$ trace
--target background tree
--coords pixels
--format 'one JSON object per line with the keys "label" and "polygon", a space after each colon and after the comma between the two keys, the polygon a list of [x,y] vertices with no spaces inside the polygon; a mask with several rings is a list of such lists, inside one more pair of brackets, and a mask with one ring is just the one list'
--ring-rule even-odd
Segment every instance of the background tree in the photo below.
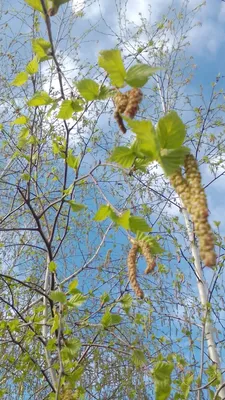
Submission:
{"label": "background tree", "polygon": [[[89,24],[88,15],[98,5],[69,3],[62,6],[54,17],[50,18],[45,1],[29,1],[29,6],[23,2],[16,5],[2,2],[1,19],[2,38],[1,61],[2,138],[1,145],[1,241],[2,253],[1,284],[1,398],[68,399],[136,399],[176,399],[217,398],[216,390],[223,399],[222,377],[223,367],[215,357],[223,357],[224,342],[223,325],[223,228],[218,220],[214,222],[217,266],[211,270],[204,268],[198,254],[198,241],[193,235],[193,227],[181,202],[161,167],[145,158],[137,163],[114,148],[129,147],[137,136],[129,129],[125,135],[120,131],[114,118],[115,105],[113,101],[116,83],[112,83],[112,73],[107,70],[104,51],[98,60],[98,51],[107,48],[120,48],[126,71],[138,62],[149,67],[134,76],[133,80],[148,78],[142,90],[144,96],[135,120],[155,123],[171,110],[175,110],[187,126],[186,144],[198,160],[207,192],[217,201],[213,186],[224,174],[223,162],[224,146],[223,129],[224,95],[221,78],[217,76],[210,93],[200,88],[200,93],[189,95],[188,88],[196,66],[188,51],[188,40],[196,26],[201,7],[191,8],[188,1],[168,7],[166,14],[150,25],[148,16],[141,16],[139,23],[131,23],[129,2],[114,5],[118,20],[115,30],[108,22],[100,4],[101,18],[96,24]],[[157,265],[152,274],[144,275],[145,261],[139,252],[138,283],[146,296],[139,300],[128,283],[127,258],[136,234],[149,238]],[[127,128],[132,127],[130,119],[123,122]],[[119,61],[119,53],[111,52],[109,62],[116,53]],[[95,44],[94,58],[90,51]],[[121,67],[116,62],[116,74]],[[161,68],[149,72],[152,66]],[[207,340],[212,347],[208,352]]]}

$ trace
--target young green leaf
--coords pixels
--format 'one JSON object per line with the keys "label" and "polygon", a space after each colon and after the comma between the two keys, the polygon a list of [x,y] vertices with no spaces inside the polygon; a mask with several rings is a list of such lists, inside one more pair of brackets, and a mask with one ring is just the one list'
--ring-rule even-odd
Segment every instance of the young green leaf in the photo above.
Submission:
{"label": "young green leaf", "polygon": [[23,115],[17,118],[9,124],[13,125],[23,125],[27,123],[28,122],[28,118],[25,116]]}
{"label": "young green leaf", "polygon": [[108,205],[101,205],[99,209],[95,215],[93,219],[96,221],[102,221],[109,217],[111,217],[111,215],[112,211],[110,206]]}
{"label": "young green leaf", "polygon": [[80,158],[75,156],[71,153],[69,153],[67,158],[66,161],[68,165],[69,166],[74,169],[77,170],[78,166],[79,166]]}
{"label": "young green leaf", "polygon": [[68,205],[69,203],[73,212],[78,212],[86,208],[87,207],[83,204],[76,203],[74,200],[71,200],[67,201]]}
{"label": "young green leaf", "polygon": [[136,156],[130,148],[123,146],[119,147],[116,147],[113,152],[109,160],[117,163],[123,167],[126,168],[130,168],[133,164],[135,160]]}
{"label": "young green leaf", "polygon": [[108,50],[104,51],[101,51],[99,57],[98,62],[99,66],[103,68],[109,75],[112,85],[116,86],[117,87],[122,87],[124,84],[124,80],[126,75],[126,71],[121,57],[121,53],[120,50]]}
{"label": "young green leaf", "polygon": [[68,306],[73,307],[78,307],[82,305],[87,299],[88,298],[81,293],[78,293],[74,295],[69,299],[68,304]]}
{"label": "young green leaf", "polygon": [[166,149],[161,151],[161,156],[159,161],[166,175],[169,176],[175,172],[179,167],[180,166],[184,165],[184,160],[186,155],[190,152],[189,148],[185,147],[180,147],[180,148],[173,150],[166,150]]}
{"label": "young green leaf", "polygon": [[27,65],[26,68],[27,73],[30,75],[32,75],[38,72],[38,68],[39,64],[38,63],[38,59],[36,55]]}
{"label": "young green leaf", "polygon": [[59,316],[57,313],[54,315],[53,324],[51,328],[51,331],[50,331],[52,335],[59,327],[60,322],[59,317]]}
{"label": "young green leaf", "polygon": [[84,79],[76,83],[76,86],[79,92],[84,99],[88,101],[94,100],[98,98],[99,92],[99,85],[94,81],[90,79]]}
{"label": "young green leaf", "polygon": [[57,116],[57,118],[66,120],[71,118],[74,112],[78,112],[83,110],[83,106],[82,106],[80,101],[78,100],[64,100],[61,105],[60,110]]}
{"label": "young green leaf", "polygon": [[12,86],[17,86],[17,87],[21,86],[25,83],[27,82],[28,78],[28,73],[26,72],[20,72],[20,74],[19,72],[11,83]]}
{"label": "young green leaf", "polygon": [[186,132],[186,128],[184,124],[178,115],[175,111],[170,111],[167,115],[161,118],[158,122],[156,130],[160,143],[160,147],[163,149],[176,149],[180,147],[183,143],[185,138]]}
{"label": "young green leaf", "polygon": [[161,68],[153,67],[148,66],[150,65],[144,64],[137,64],[128,69],[125,79],[126,82],[129,86],[134,87],[140,88],[146,84],[150,76],[152,76],[155,72],[159,70]]}
{"label": "young green leaf", "polygon": [[142,217],[132,216],[129,219],[130,230],[135,233],[139,232],[137,231],[146,232],[150,232],[151,230],[151,228],[147,223]]}
{"label": "young green leaf", "polygon": [[135,121],[126,117],[124,117],[124,118],[133,132],[136,134],[138,148],[140,152],[147,156],[150,162],[150,160],[157,160],[158,156],[158,145],[156,136],[155,129],[151,121],[144,120],[140,121]]}
{"label": "young green leaf", "polygon": [[40,0],[25,0],[26,3],[35,10],[40,12],[44,12],[43,11],[42,5]]}
{"label": "young green leaf", "polygon": [[67,300],[66,297],[65,293],[60,291],[51,291],[49,296],[54,302],[58,302],[64,304],[65,304]]}
{"label": "young green leaf", "polygon": [[130,227],[130,210],[126,210],[121,216],[116,218],[116,224],[123,227],[125,229],[129,229]]}
{"label": "young green leaf", "polygon": [[146,357],[145,356],[143,352],[143,351],[136,349],[133,352],[132,357],[132,361],[136,367],[140,367],[147,363]]}
{"label": "young green leaf", "polygon": [[33,107],[39,106],[48,105],[54,102],[54,98],[53,100],[46,92],[42,91],[38,92],[35,93],[35,94],[27,103],[28,106]]}
{"label": "young green leaf", "polygon": [[57,267],[57,264],[53,261],[51,261],[48,266],[49,269],[52,273],[56,271]]}
{"label": "young green leaf", "polygon": [[49,54],[49,50],[51,49],[51,45],[50,42],[45,41],[43,38],[39,38],[37,39],[33,39],[32,42],[32,46],[33,52],[37,55],[38,59],[41,62],[50,59],[51,57]]}
{"label": "young green leaf", "polygon": [[76,279],[70,283],[68,289],[69,289],[69,293],[74,294],[74,290],[76,290],[78,285],[78,280]]}

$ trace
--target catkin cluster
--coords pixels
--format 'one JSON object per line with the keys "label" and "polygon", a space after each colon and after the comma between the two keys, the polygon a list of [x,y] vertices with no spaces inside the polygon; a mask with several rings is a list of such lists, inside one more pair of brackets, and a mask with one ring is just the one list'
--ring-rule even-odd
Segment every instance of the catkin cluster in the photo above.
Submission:
{"label": "catkin cluster", "polygon": [[135,241],[132,246],[128,254],[127,264],[128,266],[128,272],[130,283],[137,297],[142,298],[144,298],[144,293],[139,284],[137,280],[137,267],[136,269],[137,261],[137,255],[140,248],[141,250],[143,255],[146,260],[147,264],[147,266],[145,270],[145,274],[149,273],[153,270],[156,265],[155,259],[153,258],[151,254],[150,247],[146,242],[142,241]]}
{"label": "catkin cluster", "polygon": [[197,162],[193,155],[190,154],[185,157],[185,168],[186,178],[184,178],[180,169],[171,176],[171,182],[177,192],[181,198],[185,207],[191,216],[194,224],[196,234],[199,241],[200,255],[205,265],[212,268],[216,263],[216,255],[214,249],[214,242],[212,230],[208,222],[208,209],[206,196],[201,183],[201,175],[199,171]]}
{"label": "catkin cluster", "polygon": [[120,114],[123,114],[128,117],[132,119],[134,118],[139,108],[139,105],[141,101],[143,96],[142,91],[138,88],[132,88],[131,90],[124,93],[118,92],[117,93],[114,98],[115,108],[114,118],[115,118],[121,131],[126,134],[126,129],[123,122],[122,118]]}
{"label": "catkin cluster", "polygon": [[67,388],[66,388],[62,391],[61,396],[61,400],[71,400],[75,399],[75,396],[74,398],[73,393],[71,389]]}

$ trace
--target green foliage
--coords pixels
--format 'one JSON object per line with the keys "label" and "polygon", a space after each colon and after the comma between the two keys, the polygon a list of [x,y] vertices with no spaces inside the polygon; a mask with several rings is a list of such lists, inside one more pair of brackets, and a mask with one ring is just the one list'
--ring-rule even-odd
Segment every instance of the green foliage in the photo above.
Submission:
{"label": "green foliage", "polygon": [[161,165],[166,175],[170,175],[174,173],[179,167],[180,166],[184,164],[184,160],[186,155],[190,152],[189,148],[185,147],[180,147],[179,149],[171,150],[166,150],[166,149],[161,151],[160,162]]}
{"label": "green foliage", "polygon": [[38,69],[39,65],[37,56],[36,56],[27,64],[26,68],[26,72],[30,75],[32,75],[38,72]]}
{"label": "green foliage", "polygon": [[33,39],[32,42],[32,47],[33,51],[36,55],[40,63],[47,60],[51,58],[51,57],[49,53],[51,46],[50,42],[47,41],[42,38],[37,38],[39,39]]}
{"label": "green foliage", "polygon": [[39,91],[41,92],[36,92],[32,98],[27,102],[27,105],[31,107],[43,106],[48,105],[54,102],[54,99],[49,96],[45,91]]}
{"label": "green foliage", "polygon": [[111,310],[107,310],[103,316],[101,320],[101,324],[102,324],[104,328],[108,328],[110,326],[119,324],[122,320],[122,317],[118,314],[114,314],[109,311]]}
{"label": "green foliage", "polygon": [[51,291],[49,296],[54,302],[58,302],[64,304],[66,303],[67,299],[65,293],[62,292],[57,290],[55,291]]}
{"label": "green foliage", "polygon": [[81,95],[85,100],[90,101],[97,99],[98,99],[99,93],[99,85],[94,81],[90,79],[83,79],[76,84],[76,86]]}
{"label": "green foliage", "polygon": [[48,269],[49,267],[49,269],[52,273],[56,271],[57,267],[57,264],[53,261],[52,260],[49,264]]}
{"label": "green foliage", "polygon": [[86,208],[86,206],[82,204],[77,203],[73,200],[71,200],[67,201],[68,205],[69,203],[73,212],[78,212]]}
{"label": "green foliage", "polygon": [[21,116],[17,118],[9,124],[14,125],[23,125],[27,123],[28,122],[28,118],[26,116],[22,115]]}
{"label": "green foliage", "polygon": [[128,69],[125,79],[126,83],[132,87],[135,87],[140,88],[145,85],[148,81],[149,77],[153,75],[154,73],[160,69],[161,68],[155,68],[150,66],[146,64],[137,64]]}
{"label": "green foliage", "polygon": [[146,361],[148,360],[146,360],[144,352],[138,349],[135,349],[132,354],[132,358],[131,356],[132,361],[136,367],[141,367],[148,362]]}
{"label": "green foliage", "polygon": [[160,361],[158,361],[155,365],[152,373],[155,386],[155,400],[165,400],[169,398],[171,391],[171,374],[174,368],[174,366],[172,362]]}
{"label": "green foliage", "polygon": [[64,100],[61,105],[60,110],[57,116],[57,118],[66,120],[71,118],[74,112],[78,112],[83,110],[83,108],[82,104],[80,100]]}
{"label": "green foliage", "polygon": [[111,81],[111,84],[117,87],[122,87],[124,84],[125,77],[126,75],[126,71],[122,60],[120,51],[118,50],[104,50],[106,51],[101,51],[99,56],[98,63],[100,67],[104,68],[104,69],[108,74]]}
{"label": "green foliage", "polygon": [[26,72],[20,72],[20,74],[19,72],[11,83],[12,86],[16,86],[20,87],[21,86],[25,83],[27,82],[28,78],[28,73]]}
{"label": "green foliage", "polygon": [[178,149],[183,144],[185,137],[186,133],[186,129],[184,124],[175,111],[171,111],[163,117],[159,119],[156,130],[159,140],[161,149]]}

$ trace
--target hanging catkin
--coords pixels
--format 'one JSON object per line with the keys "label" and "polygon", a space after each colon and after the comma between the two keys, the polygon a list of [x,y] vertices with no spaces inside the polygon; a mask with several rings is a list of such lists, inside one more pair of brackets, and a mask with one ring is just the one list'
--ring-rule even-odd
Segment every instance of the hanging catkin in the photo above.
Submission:
{"label": "hanging catkin", "polygon": [[186,178],[183,177],[180,167],[170,178],[171,183],[180,197],[185,207],[189,213],[193,221],[196,235],[199,241],[200,255],[202,260],[206,266],[213,267],[216,263],[216,256],[214,248],[214,240],[212,231],[209,223],[208,222],[208,209],[206,196],[201,181],[201,175],[199,171],[197,162],[193,155],[189,154],[185,157],[185,168]]}
{"label": "hanging catkin", "polygon": [[144,293],[142,289],[140,287],[137,280],[137,271],[136,266],[138,249],[139,247],[138,242],[134,242],[136,243],[133,243],[132,247],[129,252],[128,255],[127,263],[128,267],[128,272],[130,283],[137,297],[142,298],[144,298]]}

